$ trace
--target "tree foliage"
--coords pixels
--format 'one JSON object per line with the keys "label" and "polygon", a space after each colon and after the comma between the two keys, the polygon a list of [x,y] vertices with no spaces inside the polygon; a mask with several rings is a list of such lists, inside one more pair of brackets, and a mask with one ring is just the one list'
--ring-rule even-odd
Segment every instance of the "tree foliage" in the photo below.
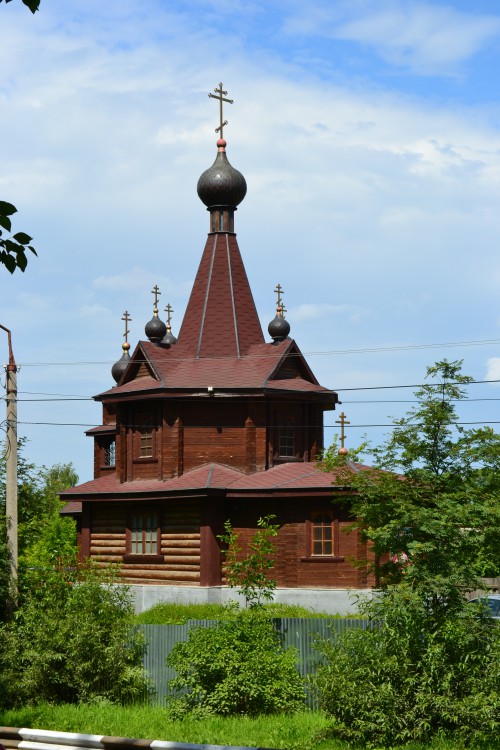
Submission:
{"label": "tree foliage", "polygon": [[[35,249],[31,244],[32,238],[27,234],[23,232],[17,232],[13,235],[9,237],[4,237],[4,231],[11,232],[11,216],[18,211],[15,206],[8,202],[0,200],[0,263],[4,265],[11,274],[17,269],[24,272],[28,262],[26,251],[28,250],[36,256],[37,254]],[[33,14],[39,9],[40,0],[22,0],[23,4],[29,8]],[[5,0],[6,4],[12,0]]]}
{"label": "tree foliage", "polygon": [[276,580],[268,577],[268,571],[274,567],[274,559],[276,547],[272,540],[277,537],[280,525],[271,523],[275,515],[269,515],[258,519],[257,524],[258,528],[252,537],[248,545],[248,552],[244,553],[239,545],[238,536],[234,531],[229,520],[224,523],[225,533],[219,536],[220,540],[226,545],[225,554],[225,563],[226,579],[230,586],[234,588],[238,587],[245,599],[247,606],[252,608],[261,606],[266,601],[271,601],[276,587]]}
{"label": "tree foliage", "polygon": [[0,702],[7,707],[42,701],[57,703],[75,703],[103,699],[119,702],[130,702],[143,697],[148,686],[142,667],[144,644],[140,634],[133,631],[133,606],[127,589],[116,585],[99,570],[90,565],[77,565],[71,560],[60,560],[60,567],[49,569],[31,569],[25,573],[20,605],[13,619],[0,628],[0,656],[3,678],[0,685]]}
{"label": "tree foliage", "polygon": [[492,620],[487,608],[462,601],[454,607],[441,609],[441,617],[437,619],[428,599],[405,582],[385,590],[381,597],[361,605],[362,613],[369,618],[372,626],[366,630],[350,630],[316,643],[324,659],[312,681],[322,709],[336,720],[332,724],[332,734],[357,746],[371,748],[402,746],[410,742],[426,743],[439,734],[452,737],[469,747],[493,747],[500,731],[500,629]]}
{"label": "tree foliage", "polygon": [[350,499],[354,526],[371,548],[380,589],[375,599],[362,605],[362,613],[370,618],[373,628],[332,637],[319,646],[326,659],[315,680],[322,707],[335,718],[334,731],[339,737],[367,747],[400,745],[412,741],[425,742],[438,733],[450,734],[473,746],[493,741],[500,731],[500,632],[486,608],[468,603],[466,593],[481,586],[480,576],[500,574],[500,437],[488,427],[467,429],[459,424],[455,404],[465,398],[470,378],[462,374],[460,361],[442,360],[426,370],[428,381],[415,392],[417,403],[404,418],[394,421],[394,431],[374,453],[376,461],[374,468],[360,467],[332,452],[325,462],[326,468],[334,469],[354,491]]}
{"label": "tree foliage", "polygon": [[12,275],[17,268],[23,272],[28,264],[28,258],[26,254],[28,250],[36,256],[37,254],[35,248],[31,245],[32,239],[29,235],[23,232],[17,232],[9,237],[4,236],[5,231],[11,233],[11,216],[18,210],[11,204],[4,201],[0,201],[0,241],[0,261]]}
{"label": "tree foliage", "polygon": [[295,649],[283,649],[281,636],[277,632],[271,619],[260,609],[239,610],[235,608],[232,617],[211,627],[194,628],[190,630],[188,641],[177,643],[167,658],[167,665],[174,668],[177,674],[170,684],[177,696],[170,703],[170,712],[175,716],[187,711],[203,714],[236,715],[241,714],[250,715],[291,712],[304,706],[305,697],[303,681],[296,668],[297,655]]}
{"label": "tree foliage", "polygon": [[[73,519],[60,517],[60,510],[64,506],[57,495],[77,483],[78,477],[72,464],[57,464],[50,468],[36,466],[25,457],[25,441],[20,439],[18,449],[18,536],[20,585],[23,586],[23,572],[29,568],[36,567],[41,569],[57,567],[59,559],[76,560],[76,531]],[[4,617],[9,585],[9,569],[6,539],[5,507],[6,501],[6,454],[3,450],[0,457],[0,621]]]}
{"label": "tree foliage", "polygon": [[374,551],[376,572],[381,586],[403,581],[434,594],[437,604],[447,597],[462,597],[465,590],[479,587],[478,576],[493,576],[500,573],[500,436],[489,427],[467,429],[457,423],[456,403],[466,398],[465,386],[472,380],[461,372],[462,363],[443,360],[426,369],[429,381],[415,392],[417,404],[406,416],[394,422],[394,431],[374,453],[376,464],[371,471],[353,471],[351,463],[336,459],[336,470],[346,474],[345,480],[355,489],[351,507],[356,519],[353,524]]}
{"label": "tree foliage", "polygon": [[[41,0],[22,0],[23,4],[30,9],[32,13],[34,13],[39,9],[40,3]],[[7,4],[13,0],[5,0]],[[3,1],[3,0],[0,0],[0,4]]]}

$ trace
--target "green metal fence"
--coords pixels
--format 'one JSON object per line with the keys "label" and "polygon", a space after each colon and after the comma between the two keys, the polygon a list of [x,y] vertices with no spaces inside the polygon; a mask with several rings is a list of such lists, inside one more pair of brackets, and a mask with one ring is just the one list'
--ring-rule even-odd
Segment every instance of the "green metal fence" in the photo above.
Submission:
{"label": "green metal fence", "polygon": [[[284,647],[293,646],[298,650],[298,670],[302,676],[312,674],[322,659],[314,645],[315,637],[327,637],[332,633],[340,633],[348,629],[357,628],[365,629],[370,626],[368,620],[351,618],[347,619],[333,618],[304,619],[300,618],[276,618],[274,622],[277,629],[282,635]],[[155,692],[155,701],[163,705],[170,692],[167,684],[175,675],[175,671],[165,666],[166,657],[177,642],[187,640],[190,629],[194,627],[214,627],[214,620],[191,620],[182,625],[141,625],[137,628],[143,632],[147,643],[147,648],[144,659],[144,667],[150,676]],[[308,702],[311,707],[315,707],[312,697],[308,695]]]}

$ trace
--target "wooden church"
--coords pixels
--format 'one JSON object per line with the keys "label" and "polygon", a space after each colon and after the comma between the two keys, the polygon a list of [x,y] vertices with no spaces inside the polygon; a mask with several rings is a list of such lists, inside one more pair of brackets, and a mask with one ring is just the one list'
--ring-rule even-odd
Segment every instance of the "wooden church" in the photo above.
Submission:
{"label": "wooden church", "polygon": [[243,175],[228,162],[223,134],[222,103],[225,99],[221,84],[212,97],[219,99],[221,115],[215,162],[198,179],[197,194],[209,212],[209,233],[177,339],[171,332],[170,305],[166,324],[158,317],[158,287],[154,287],[154,313],[145,330],[148,340],[139,342],[131,356],[128,338],[128,313],[124,313],[125,337],[122,356],[111,369],[115,385],[94,398],[102,403],[102,424],[86,432],[94,440],[94,479],[66,491],[61,497],[68,503],[62,513],[72,514],[78,521],[80,553],[104,565],[117,564],[123,581],[146,592],[155,590],[155,599],[181,598],[191,601],[224,601],[224,571],[219,536],[229,518],[243,545],[257,527],[258,518],[272,513],[280,527],[273,577],[277,580],[277,599],[302,601],[307,589],[317,591],[320,598],[328,591],[369,588],[373,583],[360,563],[368,552],[355,533],[344,533],[350,522],[345,501],[346,487],[336,486],[333,477],[318,468],[315,461],[323,446],[323,412],[336,409],[338,394],[320,385],[292,337],[279,284],[276,316],[268,326],[269,340],[263,334],[235,234],[235,212],[248,190]]}

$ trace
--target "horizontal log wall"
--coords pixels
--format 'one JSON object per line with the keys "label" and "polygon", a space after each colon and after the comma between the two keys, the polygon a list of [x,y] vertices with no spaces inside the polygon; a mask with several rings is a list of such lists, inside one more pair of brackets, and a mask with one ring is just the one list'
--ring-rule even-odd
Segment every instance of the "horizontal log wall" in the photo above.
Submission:
{"label": "horizontal log wall", "polygon": [[[123,562],[123,558],[128,552],[126,545],[126,525],[130,522],[128,510],[118,503],[91,506],[90,555],[102,568],[114,564],[119,566],[118,576],[127,583],[198,585],[200,580],[200,503],[188,500],[177,506],[157,507],[147,506],[160,515],[161,541],[160,554],[164,556],[163,562],[150,564],[142,557],[140,562]],[[135,511],[141,506],[135,505]]]}
{"label": "horizontal log wall", "polygon": [[326,498],[313,499],[295,498],[284,498],[280,500],[270,498],[267,502],[244,508],[234,505],[231,512],[234,531],[239,535],[239,542],[242,548],[242,556],[248,549],[248,543],[256,530],[258,517],[274,513],[276,518],[272,521],[280,525],[279,534],[275,541],[277,549],[274,568],[270,570],[269,577],[276,580],[278,587],[293,588],[309,587],[342,588],[360,588],[374,586],[373,575],[368,576],[364,567],[357,567],[356,562],[363,560],[368,556],[366,546],[360,543],[358,532],[348,530],[352,522],[342,507],[334,507],[334,515],[338,520],[338,554],[337,559],[308,556],[308,521],[311,511],[332,511],[332,501]]}

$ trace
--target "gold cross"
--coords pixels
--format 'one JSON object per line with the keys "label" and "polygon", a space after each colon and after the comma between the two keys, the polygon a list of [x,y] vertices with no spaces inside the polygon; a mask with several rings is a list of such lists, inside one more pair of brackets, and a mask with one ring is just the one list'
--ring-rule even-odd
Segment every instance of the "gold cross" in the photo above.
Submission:
{"label": "gold cross", "polygon": [[278,283],[274,291],[277,295],[277,307],[282,307],[283,303],[282,296],[281,296],[284,291],[280,284]]}
{"label": "gold cross", "polygon": [[171,319],[171,315],[174,311],[170,304],[171,303],[168,303],[165,309],[165,312],[167,312],[167,325],[169,329],[170,327]]}
{"label": "gold cross", "polygon": [[126,343],[128,339],[129,330],[128,327],[128,323],[132,321],[128,312],[129,311],[125,311],[124,314],[121,319],[125,322],[125,331],[123,335],[125,340]]}
{"label": "gold cross", "polygon": [[223,102],[231,103],[232,104],[234,100],[226,98],[227,92],[223,90],[221,81],[219,84],[219,88],[215,88],[214,91],[217,96],[212,93],[207,94],[210,98],[219,99],[219,112],[220,122],[219,126],[214,130],[220,134],[220,138],[223,139],[223,128],[228,124],[228,120],[223,120]]}
{"label": "gold cross", "polygon": [[345,434],[344,426],[347,424],[350,424],[350,422],[346,420],[345,414],[342,412],[340,415],[340,419],[335,421],[336,424],[341,424],[341,433],[340,437],[341,447],[344,448]]}
{"label": "gold cross", "polygon": [[151,292],[153,294],[154,294],[155,299],[154,304],[154,308],[157,313],[158,297],[161,294],[157,285],[156,284]]}

